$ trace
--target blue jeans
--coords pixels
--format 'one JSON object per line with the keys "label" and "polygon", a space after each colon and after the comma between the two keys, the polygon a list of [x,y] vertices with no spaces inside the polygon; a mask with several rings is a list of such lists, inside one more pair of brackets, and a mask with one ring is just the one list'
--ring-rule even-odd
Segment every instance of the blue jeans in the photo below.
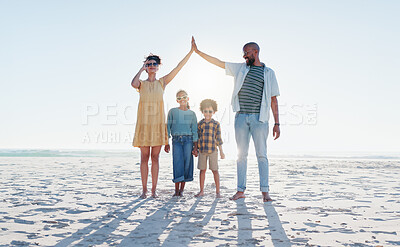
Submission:
{"label": "blue jeans", "polygon": [[175,183],[180,182],[184,182],[193,181],[193,162],[194,164],[192,152],[193,144],[193,140],[192,136],[186,135],[181,136],[173,136],[172,141],[173,165],[173,182]]}
{"label": "blue jeans", "polygon": [[235,136],[238,150],[237,171],[237,191],[245,192],[246,188],[247,159],[250,139],[250,135],[253,139],[258,163],[260,182],[260,190],[263,192],[269,192],[269,178],[268,180],[269,171],[267,155],[267,143],[266,143],[269,131],[268,122],[263,123],[259,121],[259,114],[250,114],[236,113],[235,120]]}

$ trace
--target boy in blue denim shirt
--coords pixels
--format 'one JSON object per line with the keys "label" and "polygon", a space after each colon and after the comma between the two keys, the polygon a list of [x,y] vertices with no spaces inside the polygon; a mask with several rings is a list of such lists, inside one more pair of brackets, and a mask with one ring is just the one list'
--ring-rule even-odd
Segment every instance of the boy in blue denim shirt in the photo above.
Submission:
{"label": "boy in blue denim shirt", "polygon": [[[193,158],[192,151],[197,157],[197,142],[198,138],[197,127],[197,119],[195,113],[189,109],[188,102],[189,98],[185,90],[179,90],[176,96],[177,101],[180,106],[172,109],[168,112],[167,123],[168,137],[172,136],[173,170],[173,181],[175,184],[175,192],[174,196],[183,196],[183,192],[186,182],[193,181]],[[169,144],[165,146],[165,150],[168,154],[170,148]]]}

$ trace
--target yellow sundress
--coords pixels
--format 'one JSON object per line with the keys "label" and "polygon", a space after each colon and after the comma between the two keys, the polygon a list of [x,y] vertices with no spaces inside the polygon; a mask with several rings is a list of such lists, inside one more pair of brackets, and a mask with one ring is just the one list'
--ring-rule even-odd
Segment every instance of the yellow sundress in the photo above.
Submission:
{"label": "yellow sundress", "polygon": [[146,80],[141,82],[139,89],[140,96],[137,115],[137,119],[135,133],[133,141],[133,147],[158,146],[168,144],[168,139],[167,128],[165,118],[163,99],[164,87],[164,82],[162,77],[160,80],[156,80],[152,82]]}

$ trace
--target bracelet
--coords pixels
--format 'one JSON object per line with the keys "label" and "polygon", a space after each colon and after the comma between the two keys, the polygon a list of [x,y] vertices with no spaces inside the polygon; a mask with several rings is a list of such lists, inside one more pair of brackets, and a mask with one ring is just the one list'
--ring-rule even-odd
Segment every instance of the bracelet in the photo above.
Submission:
{"label": "bracelet", "polygon": [[273,124],[279,126],[281,125],[278,123]]}

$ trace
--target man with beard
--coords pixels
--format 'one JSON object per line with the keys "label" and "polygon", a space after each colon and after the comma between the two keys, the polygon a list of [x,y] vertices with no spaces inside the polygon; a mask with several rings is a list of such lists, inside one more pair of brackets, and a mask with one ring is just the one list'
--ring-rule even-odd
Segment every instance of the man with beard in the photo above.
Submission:
{"label": "man with beard", "polygon": [[234,200],[241,198],[245,198],[247,165],[247,160],[250,138],[252,137],[254,144],[258,163],[260,182],[260,187],[263,197],[263,202],[273,201],[269,195],[269,186],[268,177],[269,169],[267,155],[267,147],[266,142],[269,130],[269,125],[268,123],[270,112],[269,108],[271,107],[275,121],[273,131],[274,140],[280,137],[278,106],[277,96],[279,96],[279,90],[274,71],[260,62],[259,57],[260,48],[256,43],[252,42],[245,44],[243,48],[243,57],[246,63],[232,63],[224,62],[214,57],[208,55],[198,50],[194,38],[191,39],[196,53],[209,62],[226,70],[226,74],[234,77],[234,88],[232,96],[232,102],[233,111],[236,112],[235,121],[235,136],[238,150],[237,171],[237,192],[229,199]]}

